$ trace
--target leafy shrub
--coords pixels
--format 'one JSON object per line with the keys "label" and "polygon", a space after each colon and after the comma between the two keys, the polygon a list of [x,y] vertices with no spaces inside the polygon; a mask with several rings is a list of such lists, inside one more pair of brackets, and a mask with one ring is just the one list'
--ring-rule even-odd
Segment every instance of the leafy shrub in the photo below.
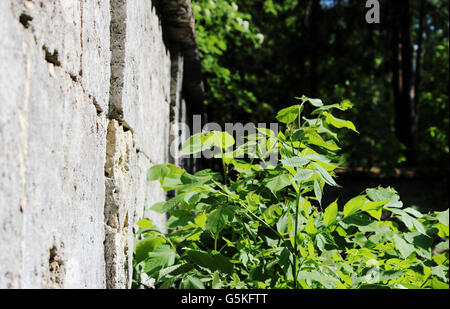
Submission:
{"label": "leafy shrub", "polygon": [[[285,131],[276,132],[260,128],[257,134],[248,135],[245,144],[232,151],[226,150],[236,142],[227,132],[215,131],[194,135],[183,144],[183,153],[188,154],[215,147],[221,151],[215,156],[223,161],[223,174],[206,169],[192,174],[171,164],[153,166],[148,173],[148,180],[159,180],[165,191],[176,190],[176,196],[169,200],[157,203],[150,208],[157,212],[170,214],[167,224],[169,234],[163,234],[147,219],[140,220],[134,259],[134,287],[145,287],[145,278],[154,278],[154,287],[159,288],[345,288],[448,288],[449,276],[448,248],[449,222],[448,211],[423,214],[412,208],[404,207],[396,191],[391,188],[370,188],[345,203],[337,200],[324,208],[321,201],[325,185],[338,186],[333,172],[337,167],[339,146],[335,129],[345,128],[356,131],[353,123],[332,116],[333,109],[345,110],[349,107],[344,104],[323,105],[322,101],[302,96],[298,104],[281,110],[276,119],[285,125]],[[267,156],[274,152],[279,153],[281,160],[274,167],[267,162]],[[312,104],[311,118],[302,117],[305,104]],[[241,154],[246,154],[246,160],[238,159]]]}

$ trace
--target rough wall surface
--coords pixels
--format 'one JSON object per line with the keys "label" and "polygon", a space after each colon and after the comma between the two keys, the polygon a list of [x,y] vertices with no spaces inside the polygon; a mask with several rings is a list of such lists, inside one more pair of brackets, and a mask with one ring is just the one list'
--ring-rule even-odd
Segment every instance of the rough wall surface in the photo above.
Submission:
{"label": "rough wall surface", "polygon": [[[163,229],[166,217],[148,211],[147,207],[166,198],[158,183],[145,181],[147,170],[152,165],[169,161],[170,130],[179,119],[185,119],[186,103],[182,96],[186,67],[184,56],[190,48],[176,48],[172,57],[163,35],[160,18],[150,0],[47,0],[1,0],[0,8],[0,288],[125,288],[130,286],[132,273],[133,231],[136,222],[145,214]],[[176,2],[188,7],[189,0]]]}
{"label": "rough wall surface", "polygon": [[[109,77],[109,14],[107,2],[63,1],[30,1],[4,0],[0,3],[0,179],[0,288],[65,287],[105,287],[105,271],[103,253],[104,170],[106,135],[106,115],[102,110],[108,103],[109,87],[104,83]],[[96,70],[87,69],[95,64]],[[95,22],[95,31],[91,31]]]}

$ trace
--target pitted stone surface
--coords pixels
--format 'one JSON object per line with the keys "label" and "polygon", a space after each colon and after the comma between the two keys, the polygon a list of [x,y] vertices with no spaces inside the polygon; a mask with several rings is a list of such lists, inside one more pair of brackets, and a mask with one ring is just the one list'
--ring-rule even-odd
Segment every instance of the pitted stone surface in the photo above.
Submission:
{"label": "pitted stone surface", "polygon": [[[106,115],[98,114],[93,97],[88,90],[98,87],[88,83],[82,85],[76,77],[80,69],[83,48],[80,39],[82,29],[81,2],[57,1],[44,1],[42,7],[38,1],[4,1],[0,5],[0,110],[0,288],[105,287],[105,276],[103,252],[104,162],[106,127]],[[99,74],[104,75],[109,71],[109,60],[98,61]],[[105,91],[97,94],[97,102],[107,102]],[[100,20],[96,22],[109,24],[109,20]]]}
{"label": "pitted stone surface", "polygon": [[[172,59],[164,40],[160,20],[151,0],[80,0],[1,0],[0,5],[0,130],[0,288],[128,288],[131,284],[134,231],[138,220],[147,216],[164,231],[167,216],[148,211],[148,207],[167,198],[158,182],[148,182],[145,177],[150,166],[169,161],[169,130],[177,121],[186,119],[183,80],[186,75],[185,55],[196,51],[174,49],[177,56]],[[178,2],[184,8],[190,8],[187,0]],[[190,15],[187,25],[193,29]],[[168,115],[172,104],[173,116]]]}

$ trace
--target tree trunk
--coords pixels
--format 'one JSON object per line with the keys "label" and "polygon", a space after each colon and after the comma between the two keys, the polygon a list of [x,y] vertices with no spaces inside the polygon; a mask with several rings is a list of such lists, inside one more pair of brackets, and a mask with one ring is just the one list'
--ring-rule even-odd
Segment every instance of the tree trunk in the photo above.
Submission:
{"label": "tree trunk", "polygon": [[425,16],[426,16],[425,0],[420,0],[419,17],[419,26],[417,36],[417,45],[416,64],[414,90],[414,100],[415,116],[413,120],[413,123],[416,133],[418,129],[419,109],[420,86],[421,80],[421,74],[423,55],[423,40],[425,24],[426,20]]}
{"label": "tree trunk", "polygon": [[310,96],[314,97],[318,95],[318,80],[317,76],[318,72],[318,54],[320,50],[319,42],[318,38],[320,21],[320,0],[312,0],[310,20],[309,26],[310,24],[309,57],[310,62],[309,65],[309,86]]}
{"label": "tree trunk", "polygon": [[406,148],[405,153],[408,167],[416,165],[416,149],[417,151],[416,141],[417,129],[414,120],[416,116],[415,109],[414,89],[413,78],[413,51],[412,28],[412,0],[398,0],[393,3],[394,7],[394,19],[398,15],[399,22],[393,20],[393,76],[395,109],[395,130],[398,138]]}

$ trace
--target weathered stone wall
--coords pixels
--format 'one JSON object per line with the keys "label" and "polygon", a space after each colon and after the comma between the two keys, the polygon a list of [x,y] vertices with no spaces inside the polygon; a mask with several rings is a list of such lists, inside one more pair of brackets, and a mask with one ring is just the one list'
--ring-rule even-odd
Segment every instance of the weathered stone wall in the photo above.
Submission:
{"label": "weathered stone wall", "polygon": [[[130,286],[134,224],[145,214],[163,229],[166,217],[147,211],[147,207],[166,198],[158,183],[146,182],[146,172],[151,165],[169,161],[170,128],[179,120],[186,117],[182,93],[189,92],[183,84],[185,65],[184,57],[190,48],[176,43],[177,37],[169,37],[170,44],[165,42],[160,18],[150,0],[45,0],[1,0],[0,8],[0,288],[125,288]],[[161,1],[174,2],[190,7],[187,1]]]}

